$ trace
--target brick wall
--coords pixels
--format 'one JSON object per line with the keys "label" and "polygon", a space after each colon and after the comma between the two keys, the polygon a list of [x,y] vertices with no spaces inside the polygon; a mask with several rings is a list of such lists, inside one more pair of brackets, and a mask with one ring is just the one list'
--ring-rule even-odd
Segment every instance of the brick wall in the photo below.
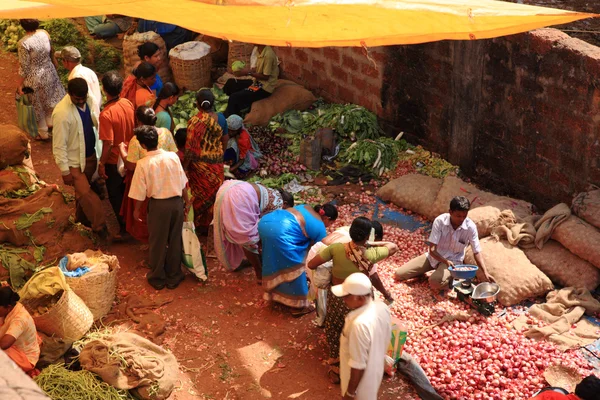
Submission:
{"label": "brick wall", "polygon": [[569,203],[574,193],[586,189],[589,184],[600,185],[600,48],[594,46],[553,29],[544,29],[530,33],[488,40],[462,42],[450,41],[408,46],[394,46],[370,49],[368,59],[362,49],[278,49],[284,75],[303,84],[329,100],[361,104],[376,112],[382,125],[391,135],[403,130],[412,142],[421,144],[460,166],[465,173],[483,186],[499,193],[511,195],[531,201],[543,210],[563,201]]}

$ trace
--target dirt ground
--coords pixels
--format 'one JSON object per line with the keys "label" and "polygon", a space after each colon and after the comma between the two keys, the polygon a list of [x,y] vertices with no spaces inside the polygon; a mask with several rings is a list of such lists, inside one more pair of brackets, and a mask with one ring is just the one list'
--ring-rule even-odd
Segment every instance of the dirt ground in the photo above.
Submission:
{"label": "dirt ground", "polygon": [[[149,286],[144,278],[146,270],[142,264],[148,254],[140,244],[133,242],[114,244],[101,250],[117,255],[120,263],[118,294],[118,302],[127,294],[135,294],[148,298],[173,299],[157,311],[167,322],[163,345],[169,348],[179,360],[181,368],[178,387],[170,399],[283,399],[292,398],[321,400],[341,397],[339,386],[330,384],[326,376],[326,347],[324,331],[313,324],[314,314],[295,319],[282,309],[262,302],[262,289],[256,284],[253,272],[250,268],[238,273],[228,273],[212,258],[208,258],[209,278],[208,283],[200,283],[190,274],[176,290],[156,291]],[[14,54],[0,53],[0,123],[14,123],[16,116],[14,97],[18,64]],[[48,183],[62,184],[62,180],[52,158],[51,143],[32,142],[32,157],[36,169],[41,178]],[[410,395],[403,395],[406,382],[399,378],[384,380],[380,399],[406,399]]]}

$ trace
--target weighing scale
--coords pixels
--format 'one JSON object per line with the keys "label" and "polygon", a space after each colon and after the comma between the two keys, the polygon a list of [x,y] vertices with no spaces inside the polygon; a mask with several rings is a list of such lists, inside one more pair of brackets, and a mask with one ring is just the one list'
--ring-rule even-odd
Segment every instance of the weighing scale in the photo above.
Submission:
{"label": "weighing scale", "polygon": [[476,285],[472,282],[476,275],[478,267],[474,265],[457,265],[448,268],[453,278],[452,287],[457,294],[458,299],[468,304],[483,315],[488,316],[492,315],[495,311],[496,299],[500,289],[499,284],[486,282]]}

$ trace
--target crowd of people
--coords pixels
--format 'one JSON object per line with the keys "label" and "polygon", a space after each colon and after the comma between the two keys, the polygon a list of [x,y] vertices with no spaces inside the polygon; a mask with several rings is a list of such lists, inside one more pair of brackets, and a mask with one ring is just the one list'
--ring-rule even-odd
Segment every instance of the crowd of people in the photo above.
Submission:
{"label": "crowd of people", "polygon": [[[197,234],[207,234],[212,223],[214,230],[214,247],[219,262],[230,272],[252,267],[266,300],[284,305],[295,318],[318,310],[318,321],[325,329],[329,353],[328,379],[341,385],[343,399],[376,399],[384,369],[384,358],[390,341],[391,319],[388,306],[374,299],[375,288],[388,305],[395,301],[379,277],[377,263],[399,251],[397,244],[384,241],[383,225],[360,216],[349,225],[328,234],[327,229],[339,216],[336,206],[330,203],[316,206],[296,205],[290,192],[226,177],[243,177],[255,168],[262,153],[246,129],[239,114],[253,103],[272,94],[278,73],[278,60],[270,46],[259,46],[256,67],[238,73],[254,77],[248,81],[231,81],[225,86],[231,97],[225,115],[215,112],[215,98],[210,90],[200,90],[196,97],[198,113],[190,118],[186,128],[175,131],[170,108],[177,100],[180,91],[176,84],[162,82],[156,72],[162,62],[157,45],[147,42],[138,48],[140,62],[126,78],[117,71],[108,71],[99,82],[95,72],[81,65],[81,53],[74,47],[67,47],[56,53],[52,52],[48,34],[40,29],[37,20],[20,21],[27,33],[19,45],[19,92],[33,88],[35,112],[42,140],[52,136],[52,152],[65,184],[75,187],[76,219],[89,227],[101,238],[108,238],[107,219],[95,186],[105,185],[108,198],[120,225],[120,234],[150,245],[147,281],[155,290],[176,289],[184,278],[181,266],[183,220],[192,215]],[[397,269],[396,280],[411,279],[434,269],[429,281],[436,291],[451,289],[449,267],[463,262],[466,246],[472,246],[477,263],[488,279],[475,225],[468,217],[470,203],[465,197],[453,198],[448,212],[435,219],[429,241],[429,252]],[[9,287],[0,289],[0,317],[6,317],[0,329],[0,345],[27,373],[33,369],[40,354],[34,324]],[[440,399],[422,370],[406,352],[398,362],[398,368],[410,377],[422,399]],[[115,21],[99,20],[93,30],[100,35],[126,28]],[[58,78],[55,58],[59,58],[70,72],[66,93]]]}

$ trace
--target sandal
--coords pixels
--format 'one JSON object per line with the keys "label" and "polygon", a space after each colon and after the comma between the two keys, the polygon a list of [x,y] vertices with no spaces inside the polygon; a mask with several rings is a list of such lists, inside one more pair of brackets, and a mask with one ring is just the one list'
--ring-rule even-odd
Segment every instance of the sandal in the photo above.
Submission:
{"label": "sandal", "polygon": [[291,313],[294,318],[298,318],[302,316],[306,315],[315,311],[316,309],[313,305],[309,305],[309,306],[296,311],[292,311]]}

